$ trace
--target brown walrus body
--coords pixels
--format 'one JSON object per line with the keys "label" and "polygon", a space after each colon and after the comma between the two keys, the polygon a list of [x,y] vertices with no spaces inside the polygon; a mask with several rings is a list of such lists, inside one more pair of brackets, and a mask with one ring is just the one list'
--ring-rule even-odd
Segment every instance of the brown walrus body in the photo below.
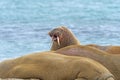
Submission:
{"label": "brown walrus body", "polygon": [[[73,34],[71,34],[67,33],[67,31],[63,33],[60,33],[66,36],[63,37],[63,43],[62,41],[60,42],[66,45],[64,47],[61,43],[60,47],[61,46],[60,48],[56,48],[60,46],[54,44],[53,42],[52,47],[53,48],[55,48],[53,49],[58,51],[54,51],[61,54],[70,55],[77,56],[81,56],[90,58],[99,62],[109,69],[112,73],[113,74],[114,74],[117,80],[120,80],[120,61],[119,63],[120,59],[120,55],[116,54],[117,55],[111,55],[117,51],[116,50],[109,47],[109,48],[108,50],[108,46],[104,46],[100,47],[102,46],[96,46],[99,48],[92,48],[87,45],[87,46],[78,45],[74,44],[74,46],[70,46],[70,42],[69,44],[65,41],[68,40],[69,42],[76,41],[76,38],[72,37],[74,38],[70,39]],[[118,49],[117,49],[118,51],[120,50]],[[105,53],[108,52],[110,53]],[[112,53],[112,54],[108,54],[111,53]],[[55,32],[54,34],[56,34]],[[105,51],[107,52],[104,52]]]}
{"label": "brown walrus body", "polygon": [[12,60],[8,60],[0,63],[0,78],[16,78],[29,79],[33,78],[41,80],[114,80],[113,75],[103,66],[97,62],[87,58],[82,57],[68,56],[63,55],[50,52],[43,52],[41,53],[37,53],[28,55],[18,58]]}
{"label": "brown walrus body", "polygon": [[[74,35],[70,30],[65,27],[59,27],[57,28],[56,28],[50,31],[49,34],[52,38],[53,42],[51,49],[52,50],[57,50],[64,47],[72,45],[79,45],[80,44],[76,37]],[[102,46],[94,44],[88,44],[90,45],[86,45],[89,46],[94,47],[98,49],[102,50],[111,54],[120,54],[120,46]]]}
{"label": "brown walrus body", "polygon": [[55,50],[71,45],[79,45],[80,44],[76,37],[74,35],[70,30],[65,27],[60,27],[56,28],[50,31],[49,34],[53,41],[53,43],[51,49],[51,50]]}
{"label": "brown walrus body", "polygon": [[120,61],[119,63],[120,59],[120,55],[115,54],[117,55],[115,55],[106,53],[107,52],[102,51],[92,47],[79,45],[73,45],[71,46],[70,46],[56,50],[55,52],[61,54],[73,56],[80,56],[90,58],[101,63],[103,65],[114,75],[117,80],[120,80]]}
{"label": "brown walrus body", "polygon": [[94,44],[90,44],[86,46],[96,47],[94,48],[96,48],[104,51],[112,54],[120,54],[120,46],[102,46]]}

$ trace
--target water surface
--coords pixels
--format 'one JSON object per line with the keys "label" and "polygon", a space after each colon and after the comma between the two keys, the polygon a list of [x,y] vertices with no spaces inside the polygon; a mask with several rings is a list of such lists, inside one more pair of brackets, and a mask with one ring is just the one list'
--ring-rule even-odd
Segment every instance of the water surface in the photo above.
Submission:
{"label": "water surface", "polygon": [[102,45],[120,45],[120,0],[72,0],[74,1],[66,0],[17,0],[1,0],[0,3],[0,54],[0,61],[6,59],[10,58],[14,58],[20,56],[34,52],[41,51],[45,51],[50,49],[51,42],[48,33],[50,30],[58,26],[64,25],[71,29],[75,34],[82,44],[88,44],[92,43]]}

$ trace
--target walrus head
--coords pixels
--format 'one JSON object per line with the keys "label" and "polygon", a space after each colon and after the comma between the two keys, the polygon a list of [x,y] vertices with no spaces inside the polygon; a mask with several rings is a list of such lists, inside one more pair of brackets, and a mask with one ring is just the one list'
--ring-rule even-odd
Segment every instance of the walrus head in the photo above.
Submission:
{"label": "walrus head", "polygon": [[56,50],[70,45],[74,45],[79,44],[79,42],[71,31],[67,28],[63,26],[61,27],[59,27],[52,30],[48,33],[51,38],[52,38],[52,42],[53,42],[51,50]]}
{"label": "walrus head", "polygon": [[51,37],[53,42],[56,42],[60,47],[60,42],[62,39],[62,32],[64,31],[63,28],[64,27],[58,27],[60,28],[56,28],[51,31],[48,33],[50,37]]}

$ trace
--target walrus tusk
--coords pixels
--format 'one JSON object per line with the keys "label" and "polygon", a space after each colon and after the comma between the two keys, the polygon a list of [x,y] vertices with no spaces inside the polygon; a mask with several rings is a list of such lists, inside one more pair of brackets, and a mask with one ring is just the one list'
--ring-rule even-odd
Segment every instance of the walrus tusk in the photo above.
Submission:
{"label": "walrus tusk", "polygon": [[52,41],[53,43],[56,39],[57,41],[57,43],[60,47],[60,41],[58,35],[57,38],[52,37]]}
{"label": "walrus tusk", "polygon": [[57,38],[57,42],[60,47],[60,41],[58,36]]}

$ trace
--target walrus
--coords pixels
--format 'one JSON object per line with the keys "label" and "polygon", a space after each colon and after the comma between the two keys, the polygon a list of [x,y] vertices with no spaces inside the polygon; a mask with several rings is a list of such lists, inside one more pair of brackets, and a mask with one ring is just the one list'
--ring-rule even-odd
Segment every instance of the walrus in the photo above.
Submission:
{"label": "walrus", "polygon": [[[55,50],[54,51],[67,46],[74,45],[80,45],[80,42],[79,41],[72,32],[73,31],[71,31],[66,27],[63,26],[56,28],[52,30],[49,32],[49,36],[51,37],[53,42],[52,45],[51,50]],[[120,46],[102,46],[94,44],[88,44],[87,46],[95,47],[96,48],[102,50],[111,54],[120,54]]]}
{"label": "walrus", "polygon": [[120,61],[119,63],[120,59],[120,55],[119,54],[113,55],[115,54],[110,54],[106,52],[93,47],[81,45],[73,45],[69,46],[59,49],[53,52],[57,53],[71,56],[75,56],[86,57],[94,60],[105,66],[111,73],[115,76],[116,80],[120,80]]}
{"label": "walrus", "polygon": [[96,48],[102,50],[111,54],[120,54],[120,46],[104,46],[93,44],[88,44],[87,46],[95,47]]}
{"label": "walrus", "polygon": [[20,57],[15,59],[4,61],[0,63],[0,78],[4,79],[9,78],[14,78],[27,79],[31,79],[48,80],[115,80],[113,75],[103,66],[97,62],[91,59],[82,57],[72,56],[61,55],[61,54],[50,52],[39,52],[37,53],[31,54]]}
{"label": "walrus", "polygon": [[[75,37],[75,36],[71,38],[70,39],[70,35],[73,35],[73,33],[67,33],[67,31],[63,33],[61,32],[63,31],[60,31],[62,35],[65,35],[61,41],[61,43],[66,44],[64,45],[66,46],[62,46],[62,44],[60,46],[62,47],[58,48],[57,49],[58,45],[52,44],[53,47],[54,45],[54,51],[60,54],[70,55],[75,56],[81,56],[90,58],[99,62],[109,69],[112,73],[113,74],[114,74],[117,80],[120,80],[120,62],[119,64],[120,59],[120,55],[116,54],[117,55],[111,55],[113,54],[117,51],[116,50],[109,47],[109,48],[108,50],[108,46],[104,46],[97,48],[94,47],[90,48],[92,46],[88,45],[84,46],[84,45],[75,44],[71,46],[70,43],[68,45],[67,42],[66,42],[68,39],[69,42],[76,41],[77,41]],[[56,31],[60,29],[59,28],[55,28]],[[55,36],[57,34],[53,31],[51,32],[54,33]],[[118,49],[117,49],[118,51],[117,52],[120,50]],[[67,28],[66,30],[68,30]],[[66,39],[66,37],[67,35],[67,37]],[[64,41],[65,39],[66,41]]]}
{"label": "walrus", "polygon": [[72,45],[79,45],[80,43],[72,32],[67,28],[63,26],[56,28],[52,30],[48,33],[49,35],[52,39],[53,43],[51,49],[52,51],[53,49],[53,51],[67,46]]}

